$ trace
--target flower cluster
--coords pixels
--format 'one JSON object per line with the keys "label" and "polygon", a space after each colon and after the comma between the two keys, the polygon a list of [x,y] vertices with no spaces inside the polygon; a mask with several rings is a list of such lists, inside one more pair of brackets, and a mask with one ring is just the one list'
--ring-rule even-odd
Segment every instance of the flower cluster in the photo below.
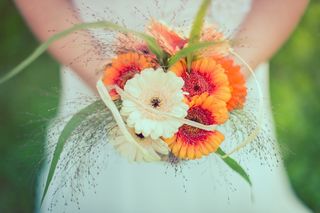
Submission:
{"label": "flower cluster", "polygon": [[[217,31],[215,27],[210,26],[203,29],[200,35],[200,41],[217,42],[217,45],[195,52],[189,57],[182,57],[175,63],[170,66],[166,63],[161,62],[152,52],[144,41],[135,39],[132,35],[122,35],[117,43],[123,45],[123,41],[128,42],[127,49],[119,48],[117,57],[106,67],[102,79],[105,86],[110,87],[109,92],[113,100],[121,99],[122,103],[120,113],[130,133],[137,143],[151,155],[159,159],[171,153],[178,158],[188,160],[200,158],[216,151],[224,140],[224,135],[214,128],[228,121],[230,111],[241,109],[244,105],[247,93],[244,77],[241,72],[241,68],[226,53],[228,49],[228,42],[218,42],[224,39],[223,35]],[[153,20],[148,28],[148,34],[152,36],[167,58],[171,58],[184,48],[190,45],[189,38],[184,37],[160,22]],[[119,153],[134,161],[144,160],[142,151],[126,141],[120,134],[111,141]]]}

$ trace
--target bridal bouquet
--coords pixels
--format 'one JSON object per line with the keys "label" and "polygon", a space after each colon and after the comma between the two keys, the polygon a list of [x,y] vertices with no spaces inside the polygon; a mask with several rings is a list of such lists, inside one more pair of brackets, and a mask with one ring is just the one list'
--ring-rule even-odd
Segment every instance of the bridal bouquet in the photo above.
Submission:
{"label": "bridal bouquet", "polygon": [[233,59],[237,58],[251,71],[250,67],[232,50],[229,40],[215,27],[205,25],[205,15],[211,1],[203,0],[194,21],[189,35],[183,35],[158,20],[150,20],[145,32],[137,32],[106,21],[79,24],[63,32],[57,34],[43,44],[25,61],[1,80],[3,82],[19,72],[32,61],[45,51],[51,43],[77,30],[93,28],[101,28],[118,31],[119,35],[115,44],[116,48],[114,57],[111,62],[105,65],[101,79],[97,83],[97,89],[101,99],[89,105],[74,115],[64,128],[60,136],[54,152],[45,188],[44,197],[50,184],[64,146],[76,128],[91,114],[102,107],[109,112],[116,124],[115,128],[106,130],[109,142],[119,154],[130,161],[149,162],[162,161],[167,162],[173,159],[177,161],[191,161],[215,154],[219,155],[229,167],[239,174],[251,185],[250,178],[244,170],[230,155],[251,141],[256,137],[259,128],[255,129],[238,147],[226,154],[219,146],[225,141],[224,133],[218,130],[219,126],[227,122],[231,113],[235,110],[241,110],[244,106],[247,94],[246,81],[242,73],[242,68]]}
{"label": "bridal bouquet", "polygon": [[[228,120],[229,112],[243,107],[247,93],[244,78],[241,73],[240,67],[234,64],[233,60],[225,55],[229,44],[224,39],[222,35],[213,28],[209,27],[195,35],[199,41],[217,42],[217,44],[204,50],[187,52],[185,57],[181,56],[182,51],[190,47],[195,38],[188,38],[178,34],[160,22],[153,20],[148,27],[148,32],[155,40],[161,54],[157,55],[148,48],[147,44],[134,38],[126,37],[120,43],[127,46],[124,52],[122,47],[110,64],[106,65],[102,78],[96,85],[101,98],[112,113],[119,127],[114,134],[110,134],[110,142],[121,155],[131,161],[157,161],[166,159],[169,153],[182,160],[194,160],[210,154],[216,152],[224,139],[224,135],[216,129],[217,125],[223,124]],[[120,113],[112,101],[120,101]]]}

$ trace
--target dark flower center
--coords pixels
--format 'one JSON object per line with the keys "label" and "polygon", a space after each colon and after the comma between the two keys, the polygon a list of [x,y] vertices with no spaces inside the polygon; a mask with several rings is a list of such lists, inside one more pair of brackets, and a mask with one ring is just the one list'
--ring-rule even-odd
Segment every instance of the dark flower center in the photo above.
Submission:
{"label": "dark flower center", "polygon": [[194,91],[198,91],[202,88],[198,85],[195,85],[194,87]]}
{"label": "dark flower center", "polygon": [[158,108],[160,106],[161,102],[161,100],[157,97],[153,97],[155,98],[152,98],[150,102],[151,102],[151,106],[154,108]]}
{"label": "dark flower center", "polygon": [[145,138],[143,134],[141,132],[140,134],[137,134],[135,135],[141,139],[144,139]]}

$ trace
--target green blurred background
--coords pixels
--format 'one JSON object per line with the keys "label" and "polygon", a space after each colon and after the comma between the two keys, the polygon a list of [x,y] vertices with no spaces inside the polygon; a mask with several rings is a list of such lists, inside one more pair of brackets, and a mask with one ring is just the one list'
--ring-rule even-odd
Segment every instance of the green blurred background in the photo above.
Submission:
{"label": "green blurred background", "polygon": [[[277,126],[278,140],[283,149],[285,162],[292,185],[296,193],[303,201],[308,206],[315,212],[320,212],[320,62],[320,1],[311,1],[310,5],[298,28],[290,39],[271,61],[271,91],[274,115]],[[59,99],[60,84],[59,79],[59,66],[49,55],[44,55],[34,63],[23,73],[4,85],[0,85],[0,213],[17,213],[32,212],[34,207],[36,174],[41,159],[45,137],[45,128],[50,118],[54,117]],[[28,29],[11,1],[0,0],[1,29],[0,34],[0,76],[27,56],[38,44]]]}

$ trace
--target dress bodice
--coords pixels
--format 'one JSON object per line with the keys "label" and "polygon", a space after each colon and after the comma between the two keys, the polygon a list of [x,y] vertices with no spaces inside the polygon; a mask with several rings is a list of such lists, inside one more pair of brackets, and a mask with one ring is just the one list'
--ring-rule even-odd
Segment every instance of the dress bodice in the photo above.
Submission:
{"label": "dress bodice", "polygon": [[[113,21],[124,25],[132,29],[139,30],[144,30],[145,24],[152,18],[163,21],[169,25],[184,31],[188,29],[202,1],[194,0],[118,0],[114,1],[108,0],[74,0],[74,2],[79,9],[83,19],[86,21],[93,21],[99,19]],[[237,28],[249,10],[251,5],[251,0],[215,0],[212,4],[207,17],[207,21],[211,24],[216,24],[227,34],[232,34]]]}

